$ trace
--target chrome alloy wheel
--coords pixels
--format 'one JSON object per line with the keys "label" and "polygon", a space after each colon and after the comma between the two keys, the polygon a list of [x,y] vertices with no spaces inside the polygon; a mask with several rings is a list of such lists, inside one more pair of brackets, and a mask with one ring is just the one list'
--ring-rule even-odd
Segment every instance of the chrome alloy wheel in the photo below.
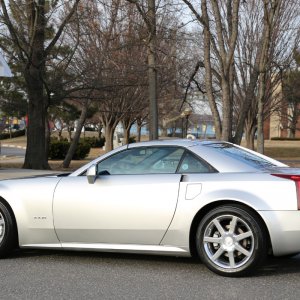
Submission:
{"label": "chrome alloy wheel", "polygon": [[0,213],[0,243],[1,243],[5,234],[5,221],[1,212]]}
{"label": "chrome alloy wheel", "polygon": [[204,238],[203,236],[204,251],[213,264],[225,269],[235,269],[241,267],[248,262],[253,253],[255,244],[253,232],[244,220],[234,215],[227,214],[225,215],[221,215],[211,220],[204,230]]}

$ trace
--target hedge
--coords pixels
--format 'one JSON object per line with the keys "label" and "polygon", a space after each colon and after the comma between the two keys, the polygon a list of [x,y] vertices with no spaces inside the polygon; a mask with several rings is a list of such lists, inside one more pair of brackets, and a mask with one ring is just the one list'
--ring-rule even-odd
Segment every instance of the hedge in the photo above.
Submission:
{"label": "hedge", "polygon": [[81,137],[80,142],[84,143],[88,143],[92,148],[103,147],[105,143],[105,138],[99,138],[101,139],[94,137],[84,137],[86,138],[82,138]]}
{"label": "hedge", "polygon": [[271,140],[278,141],[300,141],[300,138],[290,138],[276,137],[272,137]]}
{"label": "hedge", "polygon": [[[60,160],[65,158],[67,154],[70,144],[68,141],[53,141],[50,143],[49,150],[49,159],[56,160]],[[83,159],[88,156],[91,147],[88,143],[84,143],[80,142],[78,145],[74,155],[72,159],[74,160],[78,160]]]}
{"label": "hedge", "polygon": [[136,143],[136,137],[134,136],[130,136],[129,139],[128,143],[130,144],[131,143]]}
{"label": "hedge", "polygon": [[19,130],[17,131],[11,132],[11,134],[8,132],[4,132],[0,134],[0,140],[9,139],[10,137],[13,138],[23,136],[25,136],[25,129],[21,130]]}

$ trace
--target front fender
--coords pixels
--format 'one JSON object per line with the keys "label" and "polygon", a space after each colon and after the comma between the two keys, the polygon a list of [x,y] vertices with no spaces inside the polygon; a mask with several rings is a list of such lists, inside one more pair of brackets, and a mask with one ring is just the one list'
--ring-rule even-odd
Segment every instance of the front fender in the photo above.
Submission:
{"label": "front fender", "polygon": [[4,180],[0,182],[0,197],[4,199],[10,206],[15,216],[17,227],[20,247],[33,244],[55,244],[59,243],[54,229],[52,208],[53,196],[55,189],[61,178],[57,177],[40,177],[36,178],[32,178],[8,180]]}

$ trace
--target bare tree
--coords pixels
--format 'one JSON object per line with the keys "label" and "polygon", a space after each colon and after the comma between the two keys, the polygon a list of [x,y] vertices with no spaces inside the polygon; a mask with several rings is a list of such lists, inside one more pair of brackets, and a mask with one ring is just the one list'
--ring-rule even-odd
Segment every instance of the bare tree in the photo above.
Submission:
{"label": "bare tree", "polygon": [[[104,75],[106,66],[105,63],[108,59],[117,21],[121,0],[113,0],[104,6],[102,2],[96,0],[81,5],[82,13],[89,14],[89,18],[80,24],[80,31],[83,32],[80,43],[74,56],[73,65],[73,72],[80,75],[80,85],[82,89],[75,87],[68,97],[73,97],[81,98],[81,114],[76,127],[76,131],[63,164],[66,169],[68,167],[77,147],[82,129],[87,118],[88,111],[92,101],[101,101],[100,95],[106,89],[113,88],[105,86]],[[69,34],[69,39],[72,40],[76,34],[77,30],[72,30]],[[111,83],[107,85],[113,85]]]}
{"label": "bare tree", "polygon": [[[232,118],[234,75],[234,54],[236,47],[236,42],[238,34],[238,27],[240,0],[235,0],[223,2],[215,0],[207,1],[205,0],[201,1],[201,14],[196,10],[191,1],[183,0],[190,9],[198,21],[203,27],[203,48],[204,54],[203,63],[205,70],[205,86],[208,100],[210,105],[214,120],[217,139],[232,140]],[[222,115],[222,121],[217,106],[217,100],[215,96],[213,82],[215,77],[221,89]]]}
{"label": "bare tree", "polygon": [[287,70],[283,75],[282,86],[282,95],[284,104],[278,112],[278,116],[286,122],[282,122],[283,128],[288,130],[288,137],[295,138],[297,131],[300,131],[299,119],[300,115],[300,88],[299,84],[300,80],[300,70],[299,72],[300,61],[299,56],[297,60],[299,53],[296,49],[294,54],[296,64],[291,70]]}
{"label": "bare tree", "polygon": [[139,116],[148,115],[147,112],[148,111],[146,103],[146,95],[143,90],[142,87],[136,86],[138,87],[131,87],[127,89],[127,95],[125,100],[127,103],[126,108],[127,106],[126,112],[122,118],[121,122],[123,127],[124,134],[124,138],[123,142],[124,144],[128,144],[129,143],[131,127],[138,121],[139,117]]}
{"label": "bare tree", "polygon": [[[260,115],[260,131],[262,131],[264,123],[274,111],[281,110],[282,103],[281,98],[277,91],[281,83],[283,71],[290,66],[292,55],[292,51],[297,41],[297,34],[295,31],[295,23],[299,10],[299,4],[292,0],[282,2],[276,17],[272,23],[273,31],[270,33],[267,21],[263,22],[265,18],[269,19],[264,8],[264,2],[252,0],[242,4],[242,13],[243,17],[240,22],[238,45],[235,56],[236,71],[235,82],[235,98],[234,107],[236,119],[236,133],[234,142],[240,143],[245,125],[246,143],[249,148],[254,148],[254,136],[257,129],[258,116]],[[264,140],[261,138],[260,143]]]}
{"label": "bare tree", "polygon": [[264,105],[266,93],[267,71],[268,66],[270,62],[269,57],[270,50],[271,46],[271,42],[273,30],[279,15],[282,0],[263,0],[264,8],[264,23],[263,36],[264,38],[262,42],[261,56],[259,64],[259,78],[258,101],[257,129],[257,151],[264,154],[264,127],[263,129],[264,121]]}
{"label": "bare tree", "polygon": [[150,118],[149,127],[149,139],[151,140],[158,139],[158,119],[157,84],[157,79],[156,58],[157,54],[156,43],[156,5],[155,0],[147,0],[147,8],[141,4],[139,0],[126,0],[135,4],[139,12],[143,18],[147,27],[148,32],[147,43],[148,69],[149,96],[149,120]]}
{"label": "bare tree", "polygon": [[[46,86],[46,77],[47,71],[46,66],[46,62],[55,46],[59,40],[67,23],[69,22],[76,11],[80,0],[69,1],[65,4],[55,0],[50,6],[49,1],[41,0],[28,0],[24,1],[14,0],[9,1],[9,7],[6,0],[0,0],[1,9],[0,18],[2,24],[6,26],[6,34],[14,48],[15,59],[22,65],[22,71],[25,79],[28,98],[28,119],[27,142],[27,148],[23,167],[27,168],[42,169],[49,168],[46,150],[45,130],[46,118],[46,113],[48,105],[48,98]],[[53,17],[58,14],[58,10],[62,11],[63,7],[67,13],[59,24],[57,20],[53,21]],[[54,31],[53,37],[48,41],[46,32],[50,25]]]}
{"label": "bare tree", "polygon": [[[203,29],[203,39],[198,38],[198,44],[202,44],[203,49],[199,49],[200,54],[190,72],[191,76],[188,82],[186,93],[195,86],[208,98],[214,120],[217,138],[230,139],[236,143],[240,144],[245,128],[248,146],[253,147],[254,135],[258,127],[261,136],[264,122],[277,107],[279,103],[275,92],[280,81],[280,74],[289,66],[294,42],[297,38],[297,28],[299,21],[299,2],[294,0],[280,1],[266,1],[258,0],[244,1],[240,4],[235,1],[201,1],[201,14],[197,11],[191,0],[183,0]],[[205,71],[203,78],[201,72],[202,67]],[[259,138],[259,142],[264,139]],[[204,86],[201,81],[205,82]]]}

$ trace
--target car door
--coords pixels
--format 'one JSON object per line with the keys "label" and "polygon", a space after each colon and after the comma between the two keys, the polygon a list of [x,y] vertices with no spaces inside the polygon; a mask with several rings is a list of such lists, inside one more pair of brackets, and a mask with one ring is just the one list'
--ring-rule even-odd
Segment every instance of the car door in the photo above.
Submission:
{"label": "car door", "polygon": [[73,177],[66,177],[61,180],[57,187],[54,195],[53,206],[54,224],[59,240],[64,243],[102,243],[125,244],[146,244],[158,245],[162,239],[173,218],[175,212],[181,175],[175,173],[184,151],[183,149],[174,147],[155,147],[147,148],[143,147],[125,150],[110,157],[99,163],[97,167],[99,174],[93,184],[89,184],[85,175]]}

